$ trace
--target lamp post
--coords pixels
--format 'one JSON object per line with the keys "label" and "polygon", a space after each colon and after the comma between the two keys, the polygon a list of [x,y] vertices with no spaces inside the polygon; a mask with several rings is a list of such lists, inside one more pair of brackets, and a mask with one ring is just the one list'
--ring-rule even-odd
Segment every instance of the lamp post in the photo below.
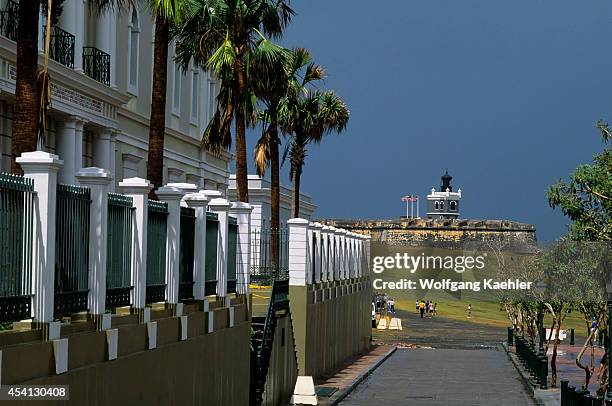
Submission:
{"label": "lamp post", "polygon": [[[541,320],[541,326],[538,326],[539,332],[539,351],[541,355],[544,351],[544,347],[543,344],[546,339],[544,324],[544,297],[542,297],[539,304],[540,308]],[[542,291],[543,295],[545,293],[547,285],[545,281],[539,281],[537,284],[538,289]]]}

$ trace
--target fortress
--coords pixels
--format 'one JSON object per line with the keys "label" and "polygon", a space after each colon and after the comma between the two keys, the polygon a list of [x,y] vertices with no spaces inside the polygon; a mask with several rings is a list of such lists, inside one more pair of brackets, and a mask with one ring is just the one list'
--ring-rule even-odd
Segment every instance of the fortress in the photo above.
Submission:
{"label": "fortress", "polygon": [[359,219],[327,219],[319,220],[322,224],[346,229],[371,236],[373,242],[380,242],[389,245],[405,245],[453,249],[464,248],[466,244],[494,242],[503,246],[505,250],[532,252],[537,246],[536,230],[534,225],[507,220],[487,220],[459,219],[459,201],[461,197],[461,189],[453,193],[450,182],[452,178],[447,171],[442,177],[441,191],[437,192],[434,188],[428,196],[427,219],[411,218],[369,220]]}

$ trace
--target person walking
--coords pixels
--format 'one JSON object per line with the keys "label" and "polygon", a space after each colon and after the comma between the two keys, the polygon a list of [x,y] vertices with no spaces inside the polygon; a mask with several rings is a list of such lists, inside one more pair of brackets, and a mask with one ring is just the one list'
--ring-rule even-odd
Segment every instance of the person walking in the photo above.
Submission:
{"label": "person walking", "polygon": [[415,307],[417,315],[419,312],[419,300],[416,300],[415,303]]}
{"label": "person walking", "polygon": [[420,319],[424,317],[425,308],[425,304],[422,300],[419,304]]}
{"label": "person walking", "polygon": [[471,304],[472,303],[468,304],[467,311],[467,317],[470,318],[471,318],[472,314],[472,308]]}
{"label": "person walking", "polygon": [[429,311],[430,317],[433,317],[434,313],[434,305],[432,301],[430,301],[429,306]]}

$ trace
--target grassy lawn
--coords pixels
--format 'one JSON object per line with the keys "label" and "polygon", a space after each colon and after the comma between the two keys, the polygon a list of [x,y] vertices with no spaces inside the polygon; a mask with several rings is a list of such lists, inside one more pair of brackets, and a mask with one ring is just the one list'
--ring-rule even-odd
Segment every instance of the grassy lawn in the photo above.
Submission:
{"label": "grassy lawn", "polygon": [[[440,299],[437,303],[437,316],[452,320],[462,321],[496,327],[508,327],[510,324],[505,311],[500,303],[490,301],[464,300],[466,299],[459,300],[437,297],[433,294],[429,297],[435,302]],[[579,312],[573,312],[566,316],[562,329],[575,328],[575,335],[585,336],[586,328],[582,316]],[[397,299],[395,308],[411,312],[416,312],[415,305],[415,301],[402,300]],[[467,306],[471,303],[472,307],[472,318],[467,318]],[[552,320],[549,314],[545,319],[546,326],[550,326]]]}

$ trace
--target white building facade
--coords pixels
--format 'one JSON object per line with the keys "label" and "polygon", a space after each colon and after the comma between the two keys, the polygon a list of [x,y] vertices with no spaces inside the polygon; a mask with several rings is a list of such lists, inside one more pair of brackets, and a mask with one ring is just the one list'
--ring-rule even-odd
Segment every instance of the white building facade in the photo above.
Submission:
{"label": "white building facade", "polygon": [[[52,31],[52,43],[49,70],[52,82],[52,100],[46,150],[58,155],[65,162],[58,176],[61,183],[76,184],[75,174],[83,167],[94,166],[107,169],[113,177],[112,191],[120,180],[137,176],[146,179],[146,167],[153,67],[154,21],[144,1],[138,1],[135,7],[123,10],[108,10],[98,14],[84,0],[66,0],[63,4],[63,11]],[[174,62],[174,44],[169,47],[163,183],[178,182],[192,183],[202,188],[218,190],[225,194],[228,186],[230,153],[211,154],[200,147],[201,134],[213,112],[218,85],[214,77],[202,69],[192,66],[184,73]],[[0,171],[10,170],[10,161],[16,70],[16,50],[17,2],[2,0],[0,5],[3,15],[0,24]],[[45,16],[41,12],[39,38],[39,64],[43,62]]]}

